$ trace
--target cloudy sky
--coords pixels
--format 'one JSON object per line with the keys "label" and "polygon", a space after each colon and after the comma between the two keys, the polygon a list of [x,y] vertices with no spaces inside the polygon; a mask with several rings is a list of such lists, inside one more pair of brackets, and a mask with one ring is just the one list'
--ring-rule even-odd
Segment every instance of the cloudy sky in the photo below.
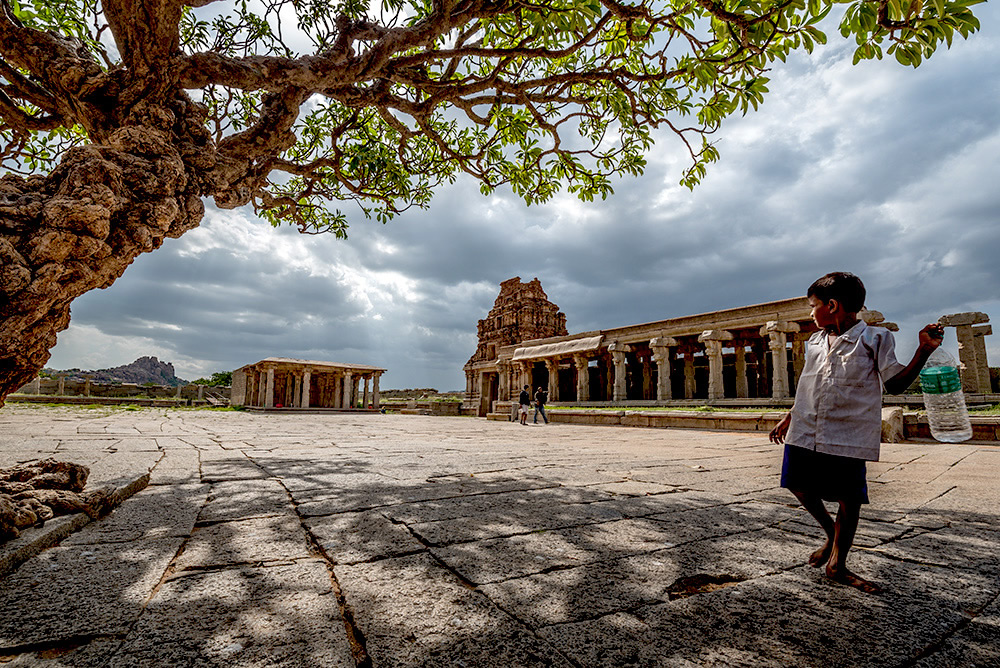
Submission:
{"label": "cloudy sky", "polygon": [[915,71],[890,59],[851,66],[852,47],[829,25],[830,44],[810,56],[800,55],[772,71],[771,93],[758,113],[731,120],[718,135],[722,159],[693,193],[676,184],[686,160],[679,143],[667,135],[656,144],[645,175],[615,183],[616,194],[605,202],[583,203],[566,196],[529,208],[506,190],[484,198],[470,179],[441,190],[428,210],[410,212],[384,226],[356,216],[347,242],[269,227],[249,210],[223,211],[210,206],[201,227],[138,259],[112,288],[87,294],[73,303],[71,327],[61,334],[48,366],[103,369],[149,354],[173,363],[179,377],[192,379],[275,355],[386,366],[382,388],[463,389],[462,367],[476,348],[476,324],[492,306],[502,279],[539,277],[550,299],[566,313],[570,333],[626,325],[802,295],[815,278],[833,269],[857,272],[868,286],[868,305],[902,326],[897,339],[901,357],[912,352],[918,328],[945,313],[984,311],[996,321],[997,334],[987,338],[991,365],[1000,365],[1000,45],[1000,7],[992,3],[977,6],[982,32],[939,53]]}

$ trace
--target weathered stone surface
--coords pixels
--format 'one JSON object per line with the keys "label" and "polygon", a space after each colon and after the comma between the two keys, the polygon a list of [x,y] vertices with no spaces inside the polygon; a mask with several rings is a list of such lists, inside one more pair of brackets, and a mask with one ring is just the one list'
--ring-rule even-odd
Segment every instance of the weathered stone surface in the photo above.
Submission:
{"label": "weathered stone surface", "polygon": [[290,668],[304,666],[355,667],[327,569],[323,562],[310,560],[299,563],[262,568],[240,568],[188,574],[168,580],[162,586],[124,642],[120,654],[111,665],[116,668],[162,665],[235,666],[250,668],[262,666],[284,666]]}
{"label": "weathered stone surface", "polygon": [[297,516],[281,515],[273,517],[256,518],[219,523],[196,528],[176,561],[176,566],[179,570],[281,561],[306,558],[310,555],[304,532]]}
{"label": "weathered stone surface", "polygon": [[246,480],[219,482],[212,485],[207,502],[201,510],[198,520],[202,523],[237,520],[282,515],[294,515],[289,496],[281,482],[273,479],[252,479]]}
{"label": "weathered stone surface", "polygon": [[310,519],[305,522],[306,527],[326,555],[336,564],[349,564],[407,554],[422,550],[424,546],[414,537],[402,522],[393,522],[378,510],[358,513],[346,513]]}
{"label": "weathered stone surface", "polygon": [[496,607],[483,595],[470,589],[427,555],[415,555],[371,563],[335,567],[335,572],[355,619],[366,640],[366,646],[373,665],[385,667],[466,665],[485,668],[519,666],[570,666],[554,648],[540,640],[527,628]]}

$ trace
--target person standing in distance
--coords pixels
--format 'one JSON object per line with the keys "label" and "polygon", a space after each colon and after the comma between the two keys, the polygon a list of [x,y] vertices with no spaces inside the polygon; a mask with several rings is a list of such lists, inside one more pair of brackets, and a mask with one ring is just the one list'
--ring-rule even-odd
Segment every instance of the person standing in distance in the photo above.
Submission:
{"label": "person standing in distance", "polygon": [[526,425],[528,411],[531,401],[529,390],[529,385],[524,385],[519,397],[519,408],[520,424]]}

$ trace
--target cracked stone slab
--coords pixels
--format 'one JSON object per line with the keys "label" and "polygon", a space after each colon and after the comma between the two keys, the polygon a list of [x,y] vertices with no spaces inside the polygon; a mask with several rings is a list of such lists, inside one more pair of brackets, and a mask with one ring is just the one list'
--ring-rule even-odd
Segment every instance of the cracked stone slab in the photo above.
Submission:
{"label": "cracked stone slab", "polygon": [[150,486],[131,497],[107,516],[90,523],[80,531],[63,541],[63,545],[80,545],[130,541],[171,537],[185,538],[189,535],[208,492],[208,485],[175,485],[171,486]]}
{"label": "cracked stone slab", "polygon": [[260,568],[247,567],[195,573],[173,578],[163,584],[111,663],[109,668],[132,668],[174,665],[235,667],[284,666],[289,667],[314,666],[354,668],[355,664],[327,567],[322,561],[310,560],[294,564]]}
{"label": "cracked stone slab", "polygon": [[122,644],[122,640],[117,638],[97,637],[95,638],[76,638],[48,647],[21,652],[12,656],[3,656],[3,650],[0,648],[0,663],[6,668],[37,668],[41,666],[48,668],[107,668],[112,662],[116,653]]}
{"label": "cracked stone slab", "polygon": [[911,536],[906,536],[894,542],[875,548],[878,552],[898,558],[944,567],[963,570],[968,569],[1000,577],[1000,531],[987,531],[977,527],[959,526],[949,526]]}
{"label": "cracked stone slab", "polygon": [[207,501],[198,518],[201,523],[246,519],[266,516],[295,514],[290,498],[280,481],[268,479],[243,480],[219,482],[212,485]]}
{"label": "cracked stone slab", "polygon": [[231,458],[208,460],[202,459],[201,468],[201,475],[202,481],[211,483],[235,480],[263,479],[269,477],[266,473],[245,457],[240,456]]}
{"label": "cracked stone slab", "polygon": [[390,668],[405,666],[464,666],[480,668],[499,668],[539,666],[571,666],[556,650],[494,605],[483,595],[470,589],[426,554],[421,554],[364,564],[336,566],[335,572],[348,604],[353,611],[355,623],[363,633],[368,654],[375,666]]}
{"label": "cracked stone slab", "polygon": [[95,545],[77,545],[52,548],[31,559],[3,579],[0,596],[0,648],[59,641],[68,637],[124,633],[140,614],[143,606],[182,543],[181,538],[164,538],[132,542]]}
{"label": "cracked stone slab", "polygon": [[809,540],[774,529],[766,529],[733,536],[727,536],[691,544],[682,549],[669,548],[646,554],[582,564],[572,568],[537,574],[481,586],[480,590],[503,608],[533,627],[538,627],[597,618],[668,600],[670,586],[679,579],[700,574],[731,577],[743,581],[772,574],[802,565],[815,547]]}
{"label": "cracked stone slab", "polygon": [[282,515],[278,516],[223,522],[197,528],[191,536],[175,563],[178,570],[310,558],[309,546],[299,519],[294,516]]}
{"label": "cracked stone slab", "polygon": [[347,513],[305,520],[305,525],[323,550],[336,564],[347,564],[362,562],[410,553],[424,549],[423,545],[402,524],[394,522],[377,510],[359,513]]}
{"label": "cracked stone slab", "polygon": [[[887,591],[875,596],[829,582],[815,569],[804,567],[677,600],[618,613],[590,621],[549,626],[540,630],[541,636],[566,649],[571,658],[585,666],[624,665],[714,665],[766,666],[816,665],[816,657],[837,657],[837,665],[900,666],[963,623],[962,599],[984,585],[984,579],[965,578],[941,584],[939,573],[866,555],[857,559],[859,572],[876,572]],[[850,634],[839,632],[849,626]]]}

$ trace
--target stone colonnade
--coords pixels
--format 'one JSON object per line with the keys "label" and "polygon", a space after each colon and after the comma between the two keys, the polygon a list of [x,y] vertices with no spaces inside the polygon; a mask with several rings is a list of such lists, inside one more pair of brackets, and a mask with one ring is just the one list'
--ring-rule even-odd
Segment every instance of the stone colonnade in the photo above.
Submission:
{"label": "stone colonnade", "polygon": [[987,314],[979,312],[966,312],[942,316],[937,322],[943,326],[955,328],[958,347],[963,393],[989,393],[991,389],[986,349],[985,336],[992,334],[992,328]]}
{"label": "stone colonnade", "polygon": [[379,382],[384,369],[316,362],[310,363],[280,360],[265,360],[234,372],[233,388],[233,403],[247,406],[267,409],[284,408],[317,408],[340,409],[367,408],[378,409],[380,405],[380,393]]}

